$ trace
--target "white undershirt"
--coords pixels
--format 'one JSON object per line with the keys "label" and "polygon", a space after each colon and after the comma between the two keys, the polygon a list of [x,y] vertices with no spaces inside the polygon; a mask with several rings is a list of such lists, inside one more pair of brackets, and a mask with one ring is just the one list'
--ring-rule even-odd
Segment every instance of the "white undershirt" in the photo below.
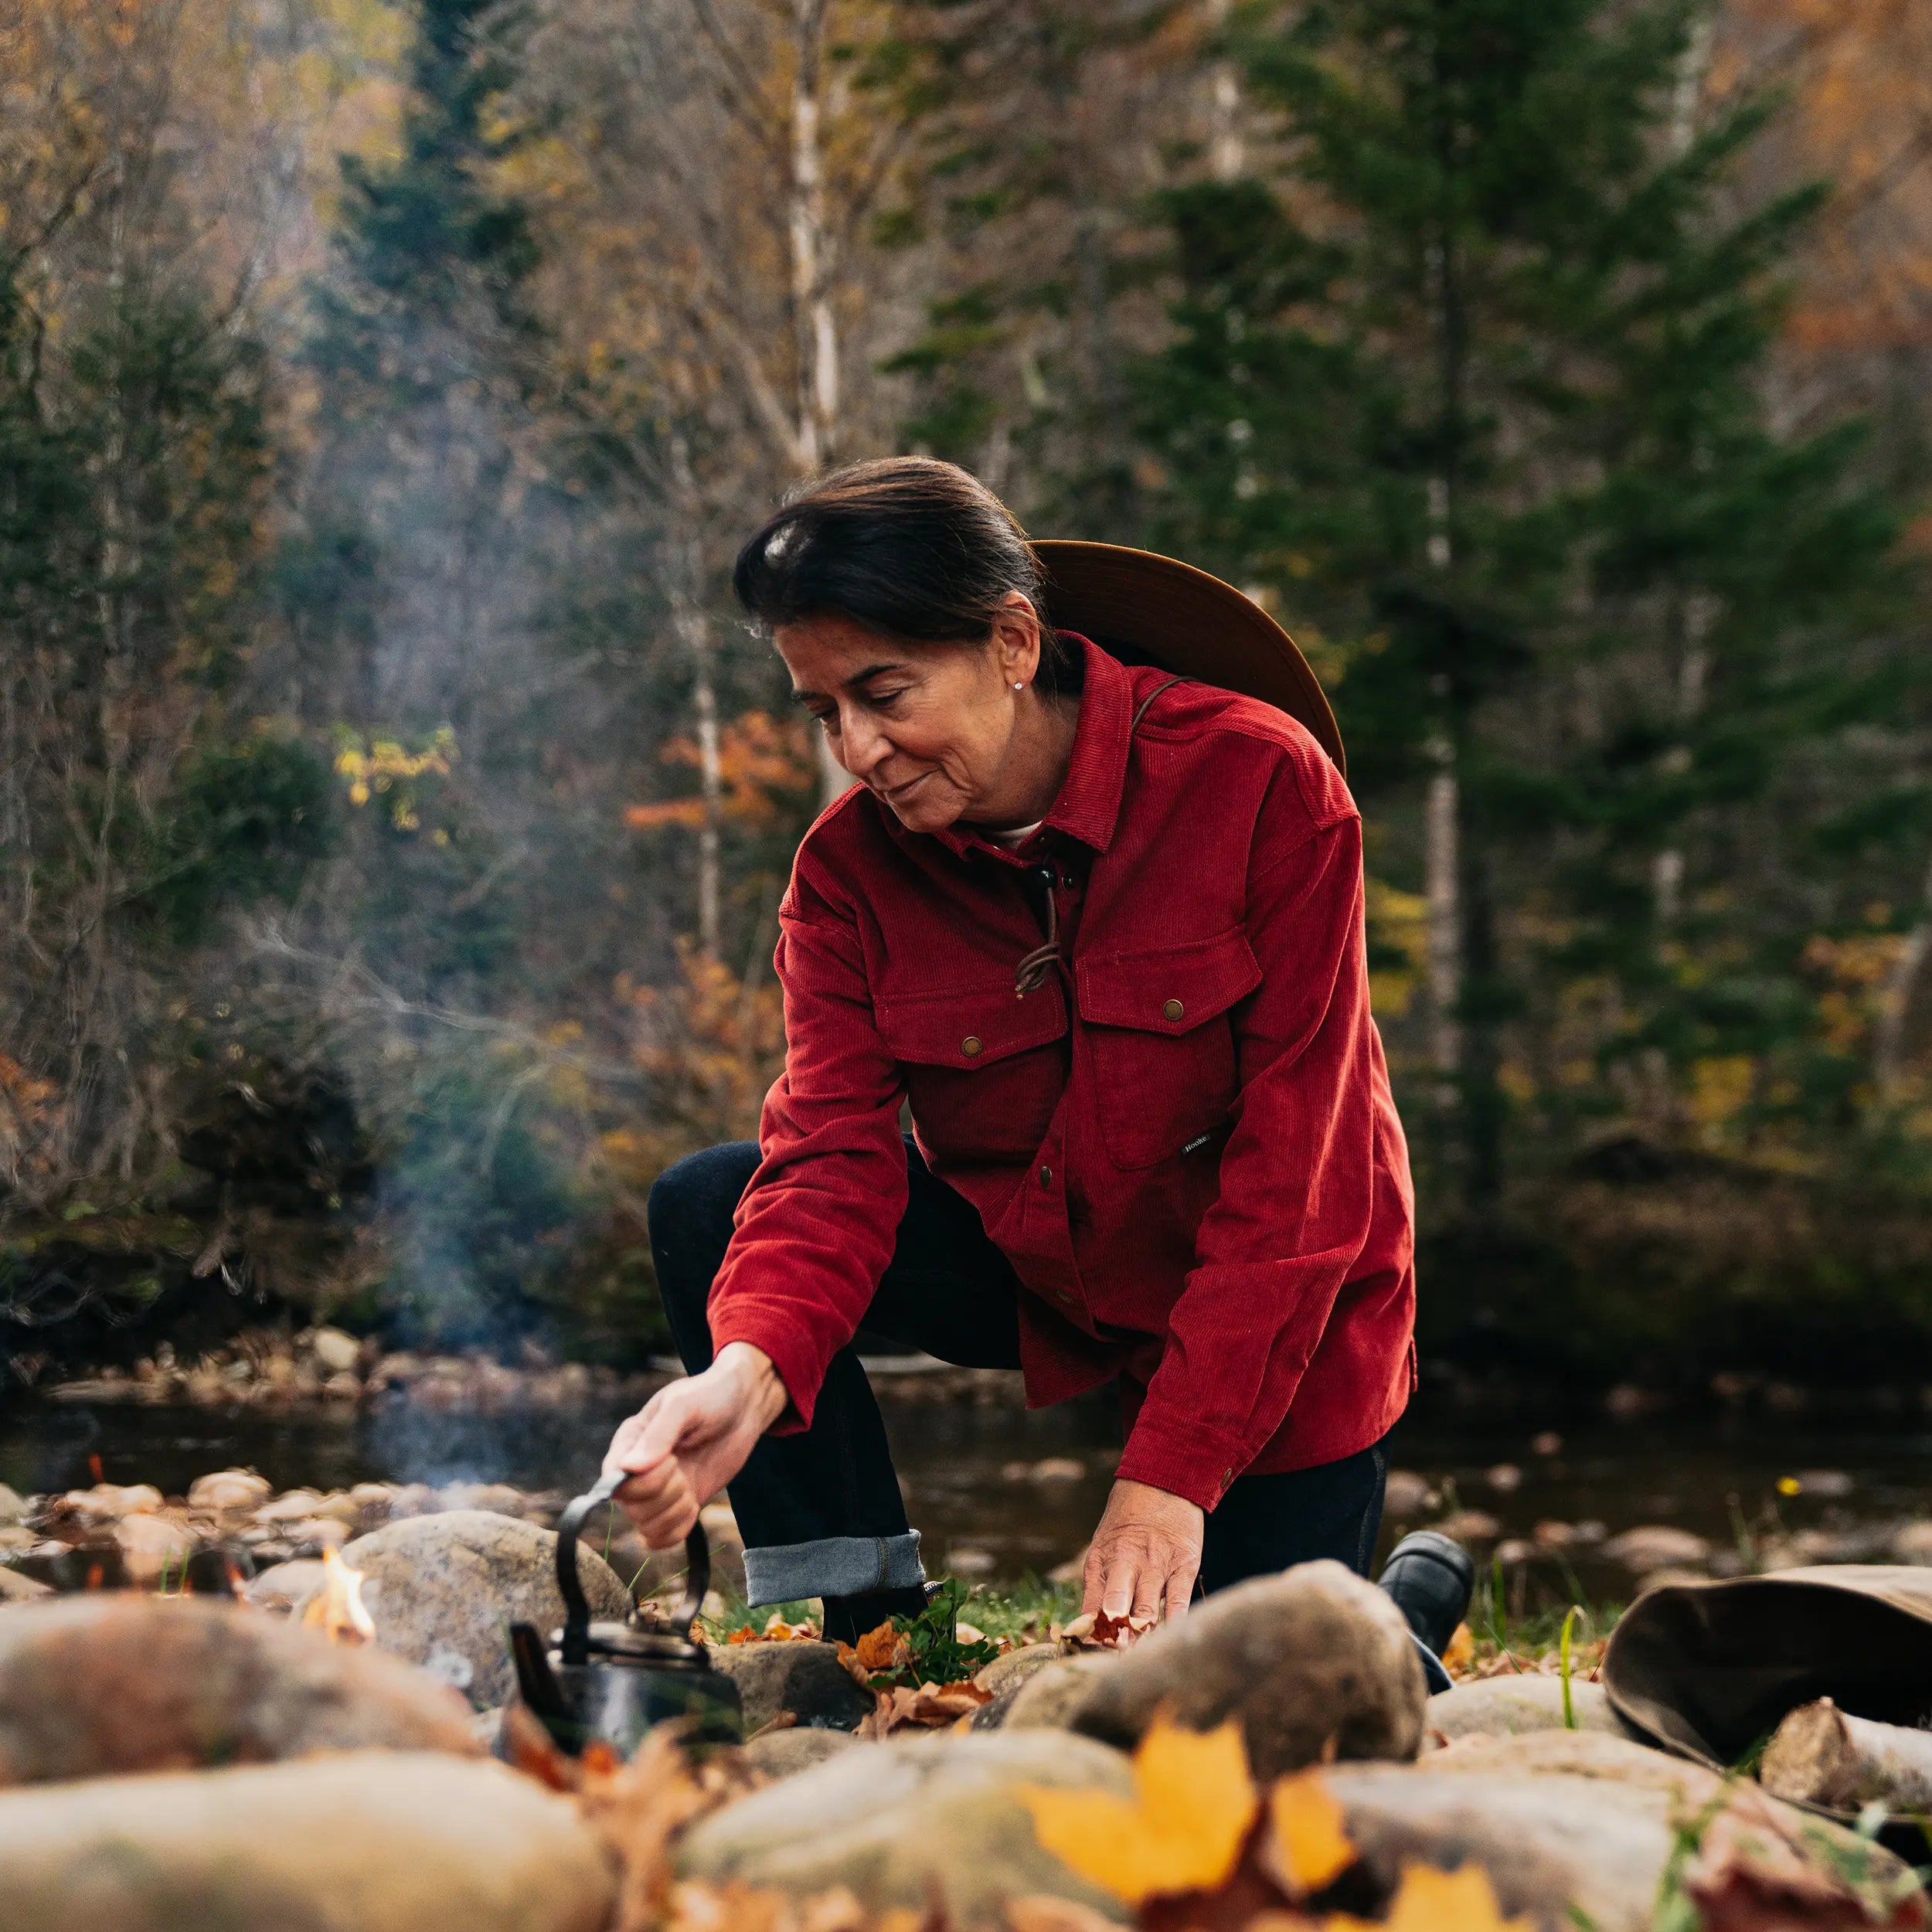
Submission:
{"label": "white undershirt", "polygon": [[1022,827],[1005,829],[985,829],[982,835],[989,840],[1009,850],[1016,852],[1039,828],[1043,820]]}

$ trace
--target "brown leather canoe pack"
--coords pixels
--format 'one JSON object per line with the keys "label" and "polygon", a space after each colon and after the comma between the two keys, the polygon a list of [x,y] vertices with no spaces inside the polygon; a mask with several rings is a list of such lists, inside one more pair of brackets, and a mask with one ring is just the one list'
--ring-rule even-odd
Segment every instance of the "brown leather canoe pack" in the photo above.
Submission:
{"label": "brown leather canoe pack", "polygon": [[1847,1713],[1887,1723],[1918,1727],[1932,1716],[1932,1568],[1848,1565],[1801,1568],[1731,1580],[1662,1585],[1638,1597],[1612,1633],[1601,1670],[1609,1702],[1628,1724],[1664,1748],[1719,1769],[1737,1765],[1796,1707],[1828,1696]]}

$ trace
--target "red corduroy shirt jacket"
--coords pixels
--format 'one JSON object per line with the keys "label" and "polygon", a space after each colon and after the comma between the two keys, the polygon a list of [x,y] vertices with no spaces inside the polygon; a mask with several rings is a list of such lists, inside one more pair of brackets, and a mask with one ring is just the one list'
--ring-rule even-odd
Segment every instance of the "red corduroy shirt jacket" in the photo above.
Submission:
{"label": "red corduroy shirt jacket", "polygon": [[[1303,727],[1262,702],[1119,662],[1083,639],[1084,689],[1069,771],[1052,811],[1016,855],[960,826],[937,835],[910,833],[865,788],[849,791],[815,823],[797,854],[775,958],[786,1001],[787,1067],[764,1102],[757,1168],[709,1302],[714,1342],[750,1342],[772,1359],[793,1405],[781,1429],[807,1427],[831,1356],[853,1336],[889,1260],[907,1196],[901,1099],[931,1170],[972,1202],[1021,1281],[1020,1343],[1029,1405],[1049,1404],[1120,1375],[1131,1423],[1120,1473],[1212,1508],[1239,1474],[1291,1470],[1345,1458],[1380,1438],[1413,1387],[1413,1196],[1406,1148],[1368,998],[1360,818],[1342,776]],[[1021,998],[1015,967],[1043,942],[1025,872],[1051,869],[1061,968]]]}

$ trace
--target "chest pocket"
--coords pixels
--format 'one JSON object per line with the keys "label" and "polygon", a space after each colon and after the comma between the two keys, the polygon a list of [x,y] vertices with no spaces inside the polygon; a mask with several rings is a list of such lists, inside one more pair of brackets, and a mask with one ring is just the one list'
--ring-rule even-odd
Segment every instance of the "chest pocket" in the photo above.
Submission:
{"label": "chest pocket", "polygon": [[923,1141],[937,1152],[964,1158],[1030,1158],[1043,1138],[1064,1087],[1067,1012],[1060,987],[1050,981],[1020,1000],[1009,976],[985,988],[874,998],[875,1024],[903,1070],[911,1111]]}
{"label": "chest pocket", "polygon": [[1179,1153],[1189,1141],[1223,1124],[1237,1095],[1238,1067],[1230,1007],[1259,985],[1262,975],[1243,933],[1235,927],[1210,939],[1133,953],[1083,958],[1075,965],[1078,1005],[1087,1029],[1103,1137],[1114,1162],[1124,1168],[1149,1167]]}

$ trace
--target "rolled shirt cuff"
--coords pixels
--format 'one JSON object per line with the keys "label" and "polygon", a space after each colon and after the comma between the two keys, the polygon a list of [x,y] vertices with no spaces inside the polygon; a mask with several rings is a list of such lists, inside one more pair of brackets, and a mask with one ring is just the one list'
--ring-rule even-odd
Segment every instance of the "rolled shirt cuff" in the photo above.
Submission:
{"label": "rolled shirt cuff", "polygon": [[919,1553],[920,1532],[911,1530],[886,1537],[832,1537],[787,1545],[746,1549],[747,1602],[755,1607],[815,1597],[854,1596],[879,1590],[920,1587],[927,1580]]}

